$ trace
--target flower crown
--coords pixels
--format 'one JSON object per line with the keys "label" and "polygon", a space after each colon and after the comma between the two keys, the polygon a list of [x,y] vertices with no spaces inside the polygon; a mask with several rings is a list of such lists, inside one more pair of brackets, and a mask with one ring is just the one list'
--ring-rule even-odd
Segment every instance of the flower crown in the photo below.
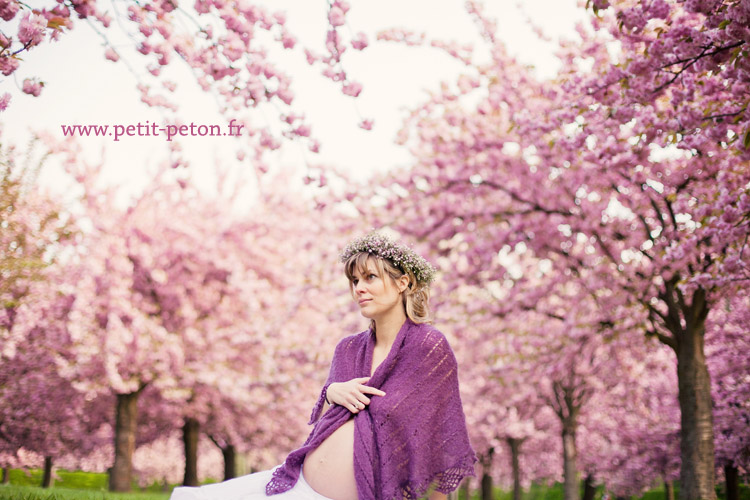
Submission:
{"label": "flower crown", "polygon": [[340,256],[341,262],[345,262],[355,254],[363,252],[387,259],[404,271],[413,273],[417,283],[428,285],[433,281],[436,270],[432,265],[410,248],[395,242],[385,235],[376,232],[372,232],[364,236],[356,239],[346,246]]}

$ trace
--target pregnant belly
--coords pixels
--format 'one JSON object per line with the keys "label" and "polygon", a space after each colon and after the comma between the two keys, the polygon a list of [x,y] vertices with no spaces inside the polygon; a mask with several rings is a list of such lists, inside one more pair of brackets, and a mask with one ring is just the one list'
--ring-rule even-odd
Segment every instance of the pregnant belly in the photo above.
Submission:
{"label": "pregnant belly", "polygon": [[351,418],[340,427],[313,451],[307,454],[303,467],[303,473],[306,481],[315,491],[334,500],[357,500],[357,491],[354,475],[353,456],[354,422]]}

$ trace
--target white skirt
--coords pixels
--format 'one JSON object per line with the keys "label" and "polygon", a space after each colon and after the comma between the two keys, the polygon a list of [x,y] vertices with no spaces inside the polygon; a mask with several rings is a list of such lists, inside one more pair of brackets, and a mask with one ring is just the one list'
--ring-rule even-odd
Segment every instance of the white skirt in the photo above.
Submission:
{"label": "white skirt", "polygon": [[272,469],[243,476],[219,483],[210,484],[198,487],[178,487],[173,490],[170,500],[259,500],[263,499],[286,500],[331,500],[316,492],[305,480],[301,470],[299,478],[293,488],[282,493],[270,496],[266,496],[265,489],[267,484],[271,479],[274,468]]}

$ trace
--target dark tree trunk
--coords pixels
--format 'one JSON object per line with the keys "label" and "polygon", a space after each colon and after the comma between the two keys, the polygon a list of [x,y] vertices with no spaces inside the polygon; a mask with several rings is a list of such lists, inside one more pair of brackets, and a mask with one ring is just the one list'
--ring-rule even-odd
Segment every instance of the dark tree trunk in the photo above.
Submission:
{"label": "dark tree trunk", "polygon": [[140,391],[134,393],[117,395],[117,402],[115,436],[115,453],[114,464],[110,470],[109,487],[110,491],[121,492],[130,491],[132,475],[132,459],[135,449],[137,421],[137,402]]}
{"label": "dark tree trunk", "polygon": [[9,484],[10,480],[10,467],[4,467],[2,470],[2,484]]}
{"label": "dark tree trunk", "polygon": [[42,488],[48,488],[52,486],[52,468],[53,464],[51,456],[45,456],[44,461],[44,467],[42,483]]}
{"label": "dark tree trunk", "polygon": [[576,441],[577,419],[577,412],[571,411],[569,415],[564,417],[562,423],[563,428],[562,435],[563,446],[564,500],[579,500],[579,487],[577,469],[577,452]]}
{"label": "dark tree trunk", "polygon": [[236,477],[236,450],[234,445],[230,444],[221,449],[223,454],[224,462],[224,479],[225,481]]}
{"label": "dark tree trunk", "polygon": [[589,473],[584,480],[584,488],[582,500],[594,500],[596,492],[596,488],[594,484],[594,477]]}
{"label": "dark tree trunk", "polygon": [[521,500],[522,488],[521,490],[520,469],[520,464],[519,460],[520,454],[520,447],[523,441],[522,439],[510,438],[506,438],[511,452],[511,462],[513,478],[513,500]]}
{"label": "dark tree trunk", "polygon": [[711,388],[704,350],[705,319],[708,312],[708,306],[705,299],[705,291],[698,289],[693,295],[693,304],[681,306],[685,325],[673,323],[673,332],[676,344],[679,402],[681,413],[681,443],[680,500],[715,500],[713,424]]}
{"label": "dark tree trunk", "polygon": [[731,465],[726,465],[724,468],[725,478],[726,496],[726,500],[739,500],[739,477],[738,470],[735,466]]}
{"label": "dark tree trunk", "polygon": [[183,437],[185,456],[185,469],[183,486],[198,486],[197,459],[197,451],[200,426],[198,421],[192,418],[187,418],[183,427]]}
{"label": "dark tree trunk", "polygon": [[665,480],[664,482],[665,494],[665,500],[675,500],[674,487],[673,481],[669,480]]}
{"label": "dark tree trunk", "polygon": [[483,472],[481,482],[481,500],[493,500],[493,481],[491,475],[491,467],[494,454],[494,448],[490,448],[487,453],[487,454],[482,457]]}

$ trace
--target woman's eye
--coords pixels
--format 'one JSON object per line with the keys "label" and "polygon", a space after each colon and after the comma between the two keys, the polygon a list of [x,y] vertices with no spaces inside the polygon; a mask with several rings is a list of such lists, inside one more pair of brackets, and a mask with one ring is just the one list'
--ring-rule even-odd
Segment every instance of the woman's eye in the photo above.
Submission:
{"label": "woman's eye", "polygon": [[371,273],[368,275],[368,279],[373,279],[377,277],[375,274]]}

